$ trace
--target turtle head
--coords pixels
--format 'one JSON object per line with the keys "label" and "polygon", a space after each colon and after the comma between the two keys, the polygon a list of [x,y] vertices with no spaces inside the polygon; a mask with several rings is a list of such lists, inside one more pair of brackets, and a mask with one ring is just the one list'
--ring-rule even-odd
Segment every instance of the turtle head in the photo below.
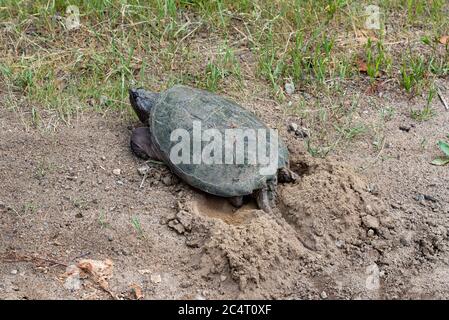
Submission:
{"label": "turtle head", "polygon": [[143,88],[130,88],[129,93],[130,102],[140,121],[143,123],[147,124],[150,115],[151,109],[155,104],[159,98],[159,94],[144,90]]}

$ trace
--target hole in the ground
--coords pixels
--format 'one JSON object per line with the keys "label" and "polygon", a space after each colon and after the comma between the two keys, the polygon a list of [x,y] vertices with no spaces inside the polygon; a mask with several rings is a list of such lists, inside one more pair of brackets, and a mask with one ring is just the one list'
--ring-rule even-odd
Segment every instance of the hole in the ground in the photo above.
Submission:
{"label": "hole in the ground", "polygon": [[314,168],[314,166],[311,166],[305,162],[299,161],[295,161],[297,162],[293,162],[290,164],[291,170],[298,174],[300,176],[306,175],[311,173],[311,172]]}
{"label": "hole in the ground", "polygon": [[215,218],[220,219],[229,224],[237,225],[242,224],[250,220],[254,217],[254,210],[258,208],[255,202],[251,197],[245,197],[244,205],[240,208],[236,208],[229,203],[228,199],[207,194],[200,194],[193,203],[193,208],[197,213],[197,214],[211,218]]}

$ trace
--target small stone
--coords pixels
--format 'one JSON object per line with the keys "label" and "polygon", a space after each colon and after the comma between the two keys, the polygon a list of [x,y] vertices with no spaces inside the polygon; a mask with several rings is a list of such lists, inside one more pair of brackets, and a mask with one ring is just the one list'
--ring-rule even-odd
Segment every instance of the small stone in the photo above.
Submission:
{"label": "small stone", "polygon": [[367,233],[368,237],[373,237],[375,233],[373,229],[369,229]]}
{"label": "small stone", "polygon": [[335,244],[337,248],[341,248],[344,247],[345,243],[345,241],[343,240],[337,240],[335,243]]}
{"label": "small stone", "polygon": [[78,218],[82,218],[83,216],[84,215],[80,212],[79,212],[75,214],[75,217]]}
{"label": "small stone", "polygon": [[426,201],[437,202],[437,199],[434,197],[430,195],[424,195],[424,198]]}
{"label": "small stone", "polygon": [[113,241],[113,238],[110,234],[108,237],[108,241],[111,241],[109,242]]}
{"label": "small stone", "polygon": [[323,299],[327,299],[328,296],[326,292],[324,291],[322,291],[320,295],[321,298]]}
{"label": "small stone", "polygon": [[[378,195],[379,193],[379,189],[377,185],[373,184],[369,184],[367,190],[368,188],[368,192],[374,195]],[[368,206],[372,207],[369,205],[367,205],[368,208]]]}
{"label": "small stone", "polygon": [[299,126],[297,125],[299,124],[294,123],[290,123],[288,127],[288,130],[291,131],[295,132],[297,131]]}
{"label": "small stone", "polygon": [[362,221],[365,226],[370,229],[378,230],[379,228],[379,219],[371,215],[367,215],[363,217],[362,216]]}
{"label": "small stone", "polygon": [[150,278],[152,282],[157,284],[160,283],[161,283],[162,279],[160,274],[152,274],[150,277]]}
{"label": "small stone", "polygon": [[162,181],[164,185],[169,186],[173,184],[173,180],[172,180],[171,176],[166,176],[162,178]]}
{"label": "small stone", "polygon": [[294,93],[295,89],[295,85],[291,82],[287,82],[286,84],[285,82],[284,88],[285,86],[285,91],[288,95],[292,95]]}
{"label": "small stone", "polygon": [[16,275],[18,272],[18,270],[14,269],[12,271],[11,269],[11,274],[14,275]]}
{"label": "small stone", "polygon": [[303,127],[301,127],[301,128],[295,131],[295,135],[299,137],[300,138],[307,138],[309,136],[308,131],[309,130]]}
{"label": "small stone", "polygon": [[400,126],[399,127],[400,130],[405,132],[409,132],[411,128],[410,126],[402,125]]}
{"label": "small stone", "polygon": [[414,198],[416,201],[421,202],[425,200],[425,198],[423,194],[417,194]]}
{"label": "small stone", "polygon": [[105,156],[101,156],[101,160],[104,161],[106,160],[106,157]]}
{"label": "small stone", "polygon": [[220,279],[222,283],[223,282],[228,278],[224,275],[220,275]]}
{"label": "small stone", "polygon": [[138,173],[141,175],[145,175],[149,172],[150,168],[151,167],[147,164],[143,164],[143,165],[137,168]]}
{"label": "small stone", "polygon": [[119,175],[121,174],[121,169],[117,169],[119,168],[115,169],[112,171],[114,175],[118,176]]}

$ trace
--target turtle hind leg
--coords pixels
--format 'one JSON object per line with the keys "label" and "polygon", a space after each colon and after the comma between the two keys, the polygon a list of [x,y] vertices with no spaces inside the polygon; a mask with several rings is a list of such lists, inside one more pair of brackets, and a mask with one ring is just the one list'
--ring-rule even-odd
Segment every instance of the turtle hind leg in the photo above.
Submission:
{"label": "turtle hind leg", "polygon": [[151,133],[150,128],[146,127],[140,127],[133,130],[131,137],[130,144],[132,152],[138,157],[145,160],[150,159],[162,161],[159,152],[155,148],[151,140]]}
{"label": "turtle hind leg", "polygon": [[278,178],[279,182],[284,183],[294,182],[295,181],[299,179],[299,175],[290,169],[286,167],[285,167],[278,169]]}
{"label": "turtle hind leg", "polygon": [[264,189],[257,190],[254,195],[256,202],[259,208],[267,213],[271,213],[272,211],[272,209],[269,198],[269,193],[270,191],[266,188],[262,188]]}
{"label": "turtle hind leg", "polygon": [[255,191],[255,192],[254,196],[258,206],[260,209],[268,213],[272,213],[272,209],[276,204],[276,191],[277,179],[275,178],[272,180],[268,181],[266,186],[259,190]]}

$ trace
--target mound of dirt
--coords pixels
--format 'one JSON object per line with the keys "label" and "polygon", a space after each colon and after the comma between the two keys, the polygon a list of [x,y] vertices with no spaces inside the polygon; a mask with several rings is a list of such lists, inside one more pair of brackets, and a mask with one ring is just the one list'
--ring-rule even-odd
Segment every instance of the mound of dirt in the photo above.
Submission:
{"label": "mound of dirt", "polygon": [[302,178],[294,184],[286,184],[278,186],[278,206],[271,215],[255,208],[255,204],[251,202],[238,209],[234,208],[224,199],[197,193],[192,190],[181,200],[179,213],[167,222],[171,228],[185,235],[187,245],[202,248],[202,255],[198,267],[207,278],[214,279],[231,277],[237,285],[243,297],[252,297],[251,292],[263,293],[267,298],[283,296],[288,297],[302,288],[301,283],[308,282],[329,265],[338,265],[347,267],[347,260],[343,256],[354,252],[343,249],[349,246],[355,247],[367,244],[382,235],[386,226],[391,227],[393,222],[387,218],[385,206],[377,197],[368,192],[368,185],[360,175],[341,163],[310,158],[293,163],[292,167]]}
{"label": "mound of dirt", "polygon": [[337,162],[308,158],[309,159],[294,162],[292,167],[302,173],[301,179],[295,184],[286,184],[279,187],[279,208],[285,220],[295,228],[301,241],[308,249],[316,251],[323,251],[329,248],[342,247],[348,244],[356,244],[376,234],[381,234],[383,226],[391,227],[392,221],[386,214],[386,208],[381,200],[369,192],[368,183],[349,167]]}

